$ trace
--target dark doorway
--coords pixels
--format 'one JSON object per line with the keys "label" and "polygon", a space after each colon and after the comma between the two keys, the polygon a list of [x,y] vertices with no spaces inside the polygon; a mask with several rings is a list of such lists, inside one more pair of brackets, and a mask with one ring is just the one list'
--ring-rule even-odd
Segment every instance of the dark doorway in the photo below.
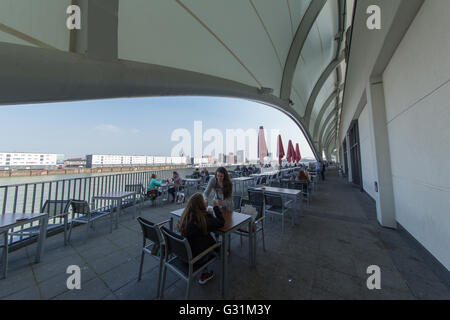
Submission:
{"label": "dark doorway", "polygon": [[354,120],[351,125],[349,130],[350,156],[351,160],[352,178],[353,183],[361,187],[362,188],[361,162],[360,153],[359,135],[358,120]]}
{"label": "dark doorway", "polygon": [[344,171],[344,176],[348,176],[348,162],[347,155],[348,157],[347,146],[346,139],[344,139],[343,144],[343,153],[344,163],[344,167],[345,173]]}

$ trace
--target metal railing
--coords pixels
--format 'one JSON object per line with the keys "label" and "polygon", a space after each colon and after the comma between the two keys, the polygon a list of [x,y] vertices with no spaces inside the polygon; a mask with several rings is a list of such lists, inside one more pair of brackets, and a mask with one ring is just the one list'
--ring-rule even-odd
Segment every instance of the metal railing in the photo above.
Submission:
{"label": "metal railing", "polygon": [[[91,204],[92,197],[106,193],[116,191],[125,191],[125,186],[131,184],[142,184],[145,188],[150,180],[152,174],[156,174],[158,178],[166,179],[171,177],[174,170],[160,170],[122,173],[57,180],[20,184],[0,186],[0,214],[17,213],[29,213],[40,212],[42,207],[46,200],[67,200],[71,199],[84,200]],[[175,169],[183,177],[188,171],[192,173],[192,169]],[[38,223],[37,221],[32,224],[24,225],[13,230],[14,231],[19,231]],[[14,242],[22,240],[28,236],[15,237]],[[58,223],[61,221],[49,221],[49,223]],[[69,215],[69,221],[74,217]]]}

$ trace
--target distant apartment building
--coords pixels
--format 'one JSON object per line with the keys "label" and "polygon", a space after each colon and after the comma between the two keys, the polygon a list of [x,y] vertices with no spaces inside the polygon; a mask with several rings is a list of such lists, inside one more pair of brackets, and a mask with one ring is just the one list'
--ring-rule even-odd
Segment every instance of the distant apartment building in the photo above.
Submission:
{"label": "distant apartment building", "polygon": [[4,170],[15,169],[55,169],[64,164],[64,155],[62,154],[31,153],[11,152],[4,152],[0,154],[0,168]]}
{"label": "distant apartment building", "polygon": [[64,161],[64,167],[67,168],[73,168],[86,167],[86,158],[71,158],[73,159],[68,159]]}
{"label": "distant apartment building", "polygon": [[94,154],[90,155],[86,155],[86,168],[111,167],[125,167],[144,166],[148,166],[175,165],[182,165],[187,163],[186,157],[176,157],[154,156],[145,156],[123,155],[101,155]]}

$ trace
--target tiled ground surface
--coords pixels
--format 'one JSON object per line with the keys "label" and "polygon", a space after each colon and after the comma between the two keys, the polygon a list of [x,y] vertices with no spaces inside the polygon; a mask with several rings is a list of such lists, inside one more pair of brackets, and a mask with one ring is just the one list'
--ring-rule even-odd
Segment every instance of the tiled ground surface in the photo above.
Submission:
{"label": "tiled ground surface", "polygon": [[[288,220],[284,236],[280,236],[281,226],[279,218],[267,219],[265,236],[267,251],[263,253],[260,235],[258,239],[257,262],[255,269],[248,265],[248,248],[245,239],[241,248],[239,236],[232,237],[229,271],[230,282],[228,299],[450,299],[448,273],[436,273],[423,254],[397,231],[380,228],[375,219],[374,203],[356,188],[344,182],[334,171],[330,171],[328,179],[318,185],[309,206],[304,205],[304,215],[294,227]],[[71,244],[64,248],[62,234],[47,238],[44,259],[38,264],[33,264],[35,244],[10,253],[8,278],[0,281],[0,299],[155,299],[158,273],[158,261],[146,256],[143,279],[137,282],[142,237],[139,226],[129,211],[121,214],[119,227],[109,234],[109,220],[97,221],[95,231],[90,232],[88,242],[84,242],[84,226],[74,229]],[[220,299],[218,276],[202,287],[196,282],[191,292],[191,299]],[[186,284],[169,271],[166,284],[165,299],[184,299]],[[67,290],[67,265],[79,265],[82,271],[81,290]],[[164,221],[177,205],[168,205],[160,207],[145,208],[143,216],[154,221]],[[381,290],[368,290],[366,284],[367,277],[366,270],[369,265],[378,265],[381,269]],[[214,269],[220,272],[217,264]]]}

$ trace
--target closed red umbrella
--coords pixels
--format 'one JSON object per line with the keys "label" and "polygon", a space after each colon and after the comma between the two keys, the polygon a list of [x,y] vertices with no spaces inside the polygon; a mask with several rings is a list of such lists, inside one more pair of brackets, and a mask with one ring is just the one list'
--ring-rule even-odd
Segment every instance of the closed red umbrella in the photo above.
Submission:
{"label": "closed red umbrella", "polygon": [[264,157],[267,157],[268,155],[268,151],[265,139],[264,131],[263,126],[260,126],[259,130],[258,139],[258,155],[259,161],[261,165],[264,164]]}
{"label": "closed red umbrella", "polygon": [[298,162],[301,160],[301,156],[300,152],[299,145],[300,144],[296,143],[296,156],[295,161]]}
{"label": "closed red umbrella", "polygon": [[277,155],[279,162],[280,166],[282,162],[282,158],[285,156],[284,148],[282,142],[281,135],[279,135],[278,138],[277,151]]}
{"label": "closed red umbrella", "polygon": [[288,148],[286,156],[288,163],[290,163],[295,160],[295,151],[291,140],[289,140],[288,144]]}

